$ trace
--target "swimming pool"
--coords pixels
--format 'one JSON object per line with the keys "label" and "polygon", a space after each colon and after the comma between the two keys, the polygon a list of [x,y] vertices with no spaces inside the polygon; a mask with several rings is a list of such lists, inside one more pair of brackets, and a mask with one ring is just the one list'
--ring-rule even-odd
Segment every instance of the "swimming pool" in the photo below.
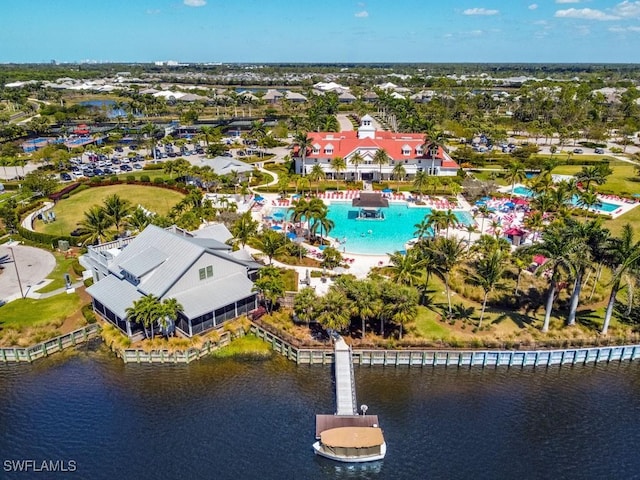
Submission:
{"label": "swimming pool", "polygon": [[[599,204],[595,206],[589,209],[605,213],[610,213],[618,209],[622,205],[606,202],[600,200]],[[514,195],[530,198],[535,196],[535,193],[530,189],[524,186],[518,185],[513,190]],[[574,194],[570,202],[573,206],[579,206],[579,196]]]}
{"label": "swimming pool", "polygon": [[[329,207],[328,217],[335,222],[335,227],[330,231],[330,236],[340,241],[346,252],[362,254],[384,254],[404,250],[406,242],[414,237],[415,225],[423,220],[425,216],[431,212],[431,208],[410,208],[405,204],[392,204],[383,210],[385,216],[383,220],[373,220],[358,219],[358,208],[352,207],[351,202],[337,202],[333,201]],[[461,224],[466,225],[476,224],[473,216],[467,211],[453,211]],[[286,209],[276,208],[272,210],[272,214],[286,212]]]}

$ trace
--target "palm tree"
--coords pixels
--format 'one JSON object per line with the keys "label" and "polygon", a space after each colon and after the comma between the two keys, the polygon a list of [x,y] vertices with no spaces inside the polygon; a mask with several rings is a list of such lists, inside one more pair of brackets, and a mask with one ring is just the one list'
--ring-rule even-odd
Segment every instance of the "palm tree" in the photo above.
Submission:
{"label": "palm tree", "polygon": [[421,240],[429,233],[433,226],[432,218],[430,214],[427,214],[420,222],[414,225],[415,230],[413,234],[414,236]]}
{"label": "palm tree", "polygon": [[316,294],[314,289],[310,287],[305,287],[296,294],[294,298],[294,311],[297,316],[303,319],[305,323],[309,324],[318,306],[318,297]]}
{"label": "palm tree", "polygon": [[281,252],[285,244],[286,237],[282,234],[271,230],[267,230],[258,237],[258,249],[262,251],[268,257],[270,266],[272,264],[273,258],[276,255]]}
{"label": "palm tree", "polygon": [[312,138],[307,136],[307,132],[297,132],[293,139],[293,143],[298,146],[298,154],[302,161],[302,176],[306,175],[306,166],[305,162],[308,148],[309,150],[312,146]]}
{"label": "palm tree", "polygon": [[502,288],[501,281],[506,270],[506,256],[502,250],[494,250],[479,258],[476,263],[476,271],[471,277],[472,281],[483,289],[484,293],[481,312],[478,327],[481,329],[487,301],[489,294],[496,288]]}
{"label": "palm tree", "polygon": [[266,301],[269,313],[271,313],[278,299],[284,294],[285,286],[280,270],[272,266],[268,266],[261,269],[258,274],[258,278],[255,280],[253,289],[260,292]]}
{"label": "palm tree", "polygon": [[167,332],[167,330],[173,333],[174,329],[175,323],[177,321],[179,313],[183,312],[184,310],[183,306],[174,298],[167,298],[162,301],[161,307],[161,315],[159,318],[159,322],[161,327],[163,331]]}
{"label": "palm tree", "polygon": [[580,247],[571,258],[571,263],[574,275],[574,288],[571,296],[569,313],[567,323],[570,326],[574,325],[582,286],[582,281],[585,273],[588,269],[593,268],[593,263],[603,252],[604,245],[609,234],[608,230],[602,228],[600,218],[587,223],[582,223],[574,220],[570,220],[565,224],[565,228],[570,234],[573,240],[580,243]]}
{"label": "palm tree", "polygon": [[333,158],[330,163],[333,170],[334,170],[335,174],[336,184],[336,189],[338,186],[338,176],[339,172],[347,170],[346,169],[346,163],[343,157],[338,156]]}
{"label": "palm tree", "polygon": [[412,321],[417,317],[418,311],[418,297],[415,288],[405,286],[393,289],[393,295],[391,299],[387,298],[383,308],[385,316],[395,323],[400,327],[399,338],[402,339],[404,326]]}
{"label": "palm tree", "polygon": [[484,205],[480,205],[477,210],[480,215],[482,216],[482,220],[480,229],[480,233],[483,234],[484,232],[484,225],[485,219],[489,217],[491,213],[488,206]]}
{"label": "palm tree", "polygon": [[165,314],[163,307],[158,297],[154,296],[153,294],[149,294],[133,302],[133,305],[125,310],[128,319],[133,322],[142,324],[146,336],[148,339],[147,328],[150,328],[151,332],[151,338],[154,339],[154,324],[159,318]]}
{"label": "palm tree", "polygon": [[389,268],[392,281],[399,284],[404,285],[414,286],[421,280],[421,270],[423,265],[422,261],[418,259],[417,251],[413,249],[409,249],[405,254],[398,252],[388,254],[390,259],[390,264]]}
{"label": "palm tree", "polygon": [[605,262],[613,270],[613,278],[611,282],[611,289],[604,320],[602,331],[603,336],[607,334],[615,303],[617,294],[620,288],[622,280],[632,271],[638,268],[640,264],[640,241],[634,242],[634,230],[630,224],[625,224],[620,237],[611,238],[607,240]]}
{"label": "palm tree", "polygon": [[360,180],[358,173],[358,166],[364,162],[364,158],[361,156],[359,152],[357,152],[349,158],[349,163],[354,166],[355,172],[356,181]]}
{"label": "palm tree", "polygon": [[452,313],[450,287],[450,273],[460,262],[464,258],[466,251],[464,240],[455,238],[441,237],[436,237],[434,241],[427,247],[433,256],[435,265],[434,269],[443,279],[445,283],[449,316]]}
{"label": "palm tree", "polygon": [[351,314],[361,319],[361,338],[364,339],[366,332],[366,322],[374,318],[378,311],[379,296],[379,290],[374,282],[370,280],[366,280],[361,282],[355,283],[351,306]]}
{"label": "palm tree", "polygon": [[603,185],[606,181],[606,177],[612,173],[608,165],[600,166],[602,165],[595,165],[593,166],[587,166],[583,167],[581,171],[576,174],[575,176],[578,182],[582,183],[583,187],[588,191],[592,182],[598,185]]}
{"label": "palm tree", "polygon": [[383,179],[382,176],[382,165],[389,165],[390,158],[385,149],[380,148],[375,152],[373,159],[373,163],[379,166],[379,180],[381,183]]}
{"label": "palm tree", "polygon": [[121,198],[116,193],[107,197],[104,201],[104,210],[106,214],[112,221],[119,234],[122,223],[130,214],[132,210],[130,202]]}
{"label": "palm tree", "polygon": [[538,271],[544,272],[550,270],[551,274],[549,280],[549,285],[545,310],[545,317],[541,332],[546,333],[549,328],[549,324],[558,283],[559,276],[561,270],[570,270],[571,266],[571,256],[575,254],[581,248],[581,242],[576,242],[570,234],[560,225],[555,224],[546,229],[542,235],[542,242],[525,248],[527,253],[535,254],[539,254],[545,257],[546,261],[538,267]]}
{"label": "palm tree", "polygon": [[[402,182],[406,176],[406,170],[403,164],[401,163],[396,163],[393,168],[392,173],[392,177],[396,180],[400,182]],[[400,191],[400,187],[398,184],[398,192]]]}
{"label": "palm tree", "polygon": [[342,332],[348,327],[350,318],[348,314],[349,310],[348,305],[348,300],[345,294],[334,286],[331,286],[322,301],[319,309],[319,313],[317,318],[319,323],[326,329],[330,329],[338,332]]}
{"label": "palm tree", "polygon": [[79,231],[80,235],[84,237],[83,244],[89,243],[90,244],[100,243],[104,241],[109,233],[109,229],[113,223],[112,219],[107,214],[104,208],[96,205],[92,207],[86,212],[84,214],[84,220],[79,223],[80,226]]}
{"label": "palm tree", "polygon": [[324,211],[325,212],[319,212],[314,219],[313,225],[311,228],[312,233],[315,235],[318,230],[320,231],[320,240],[322,245],[324,236],[328,236],[332,229],[335,228],[335,222],[327,216],[328,212]]}
{"label": "palm tree", "polygon": [[417,171],[414,178],[413,185],[418,191],[421,199],[423,194],[423,191],[429,182],[429,177],[425,171]]}
{"label": "palm tree", "polygon": [[593,189],[585,189],[578,194],[577,205],[585,209],[585,219],[588,218],[589,209],[594,207],[601,206],[602,204],[598,197],[596,193]]}
{"label": "palm tree", "polygon": [[325,178],[325,173],[321,165],[317,163],[313,165],[309,174],[309,179],[314,182],[316,182],[316,195],[319,191],[319,181]]}
{"label": "palm tree", "polygon": [[523,181],[526,177],[526,173],[525,168],[523,164],[517,161],[516,161],[507,166],[507,172],[504,179],[511,183],[511,187],[510,198],[512,198],[515,186],[515,184]]}
{"label": "palm tree", "polygon": [[240,242],[243,248],[249,240],[257,235],[259,222],[253,220],[250,210],[241,215],[239,219],[232,225],[231,231],[235,242]]}
{"label": "palm tree", "polygon": [[143,230],[151,223],[152,215],[149,215],[142,207],[138,206],[126,219],[126,226],[132,228],[139,232]]}

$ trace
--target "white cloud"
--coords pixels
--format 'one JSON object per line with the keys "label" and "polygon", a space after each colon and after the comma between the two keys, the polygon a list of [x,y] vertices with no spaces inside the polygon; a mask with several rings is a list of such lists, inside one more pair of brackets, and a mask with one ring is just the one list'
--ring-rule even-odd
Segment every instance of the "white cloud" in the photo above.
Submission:
{"label": "white cloud", "polygon": [[471,8],[463,11],[464,16],[465,15],[478,15],[487,16],[496,15],[500,12],[499,11],[494,9],[478,8]]}
{"label": "white cloud", "polygon": [[369,15],[367,11],[366,10],[362,10],[362,11],[355,13],[355,17],[360,18],[367,18]]}
{"label": "white cloud", "polygon": [[201,7],[206,5],[206,0],[184,0],[184,5],[192,7]]}
{"label": "white cloud", "polygon": [[612,9],[615,14],[621,17],[628,18],[633,18],[640,17],[640,1],[631,1],[625,0],[617,5]]}
{"label": "white cloud", "polygon": [[529,10],[536,10],[538,8],[538,4],[532,3],[534,4],[530,4],[528,7]]}
{"label": "white cloud", "polygon": [[556,3],[559,4],[580,3],[580,0],[556,0]]}
{"label": "white cloud", "polygon": [[160,13],[160,9],[147,9],[146,12],[149,15],[155,15]]}
{"label": "white cloud", "polygon": [[620,18],[617,16],[608,14],[602,11],[588,8],[579,9],[573,8],[568,9],[555,11],[557,12],[553,15],[557,18],[569,18],[589,20],[608,21],[613,20],[617,20]]}
{"label": "white cloud", "polygon": [[615,26],[608,29],[610,32],[619,33],[625,33],[627,32],[640,33],[640,26],[630,26],[626,27],[619,26]]}

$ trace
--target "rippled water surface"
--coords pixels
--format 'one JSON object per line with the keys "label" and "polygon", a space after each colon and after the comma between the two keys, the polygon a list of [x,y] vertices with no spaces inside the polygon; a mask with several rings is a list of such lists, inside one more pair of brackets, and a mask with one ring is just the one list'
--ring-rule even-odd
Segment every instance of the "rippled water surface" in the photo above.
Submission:
{"label": "rippled water surface", "polygon": [[208,360],[186,366],[124,365],[110,354],[100,351],[47,359],[32,365],[0,365],[0,459],[76,460],[76,474],[21,474],[6,472],[0,465],[0,478],[171,479],[175,478],[250,479],[329,479],[336,478],[425,479],[599,478],[624,479],[640,478],[640,363],[542,369],[456,369],[355,367],[359,403],[368,403],[370,413],[378,414],[389,448],[385,461],[361,467],[339,464],[313,456],[314,413],[332,413],[334,404],[331,367],[297,366],[281,358],[263,361]]}

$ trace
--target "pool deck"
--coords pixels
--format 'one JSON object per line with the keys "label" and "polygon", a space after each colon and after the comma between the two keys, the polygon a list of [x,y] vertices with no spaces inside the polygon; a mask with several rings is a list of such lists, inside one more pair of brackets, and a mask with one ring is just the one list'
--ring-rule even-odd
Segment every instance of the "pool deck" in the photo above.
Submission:
{"label": "pool deck", "polygon": [[[618,208],[610,212],[609,212],[595,208],[589,208],[588,211],[602,215],[605,215],[613,219],[625,214],[637,206],[638,206],[639,202],[626,200],[615,195],[606,195],[598,194],[597,197],[603,202],[613,204],[618,206]],[[506,194],[510,194],[512,190],[510,185],[499,189],[500,192]],[[514,192],[513,197],[520,197],[531,198],[528,196],[524,195]],[[514,185],[514,189],[523,188],[529,188],[521,184]]]}

